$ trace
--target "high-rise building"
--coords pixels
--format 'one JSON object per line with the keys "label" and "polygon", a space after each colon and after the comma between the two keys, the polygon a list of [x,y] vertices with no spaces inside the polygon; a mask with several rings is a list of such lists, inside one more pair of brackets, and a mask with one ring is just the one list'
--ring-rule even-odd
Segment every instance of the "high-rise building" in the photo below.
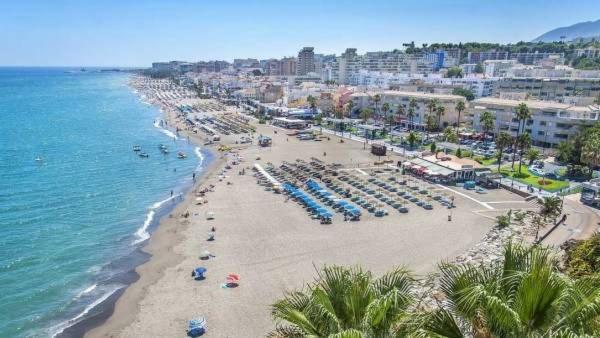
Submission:
{"label": "high-rise building", "polygon": [[281,59],[281,70],[280,75],[285,76],[287,76],[296,75],[297,69],[297,62],[295,58],[293,57],[289,57]]}
{"label": "high-rise building", "polygon": [[296,74],[300,76],[315,72],[315,62],[314,47],[304,47],[298,54],[298,59],[296,71]]}

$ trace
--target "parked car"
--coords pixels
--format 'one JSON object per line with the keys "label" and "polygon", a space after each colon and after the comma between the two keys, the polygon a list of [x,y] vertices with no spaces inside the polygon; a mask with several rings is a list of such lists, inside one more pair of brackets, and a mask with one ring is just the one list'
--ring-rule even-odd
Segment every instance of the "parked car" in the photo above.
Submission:
{"label": "parked car", "polygon": [[530,172],[537,176],[544,176],[546,175],[545,171],[539,168],[534,166],[530,166],[528,169]]}

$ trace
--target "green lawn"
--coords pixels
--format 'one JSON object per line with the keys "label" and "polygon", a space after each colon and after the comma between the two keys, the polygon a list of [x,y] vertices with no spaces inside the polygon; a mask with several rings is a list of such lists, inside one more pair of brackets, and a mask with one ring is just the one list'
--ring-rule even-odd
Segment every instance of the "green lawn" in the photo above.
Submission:
{"label": "green lawn", "polygon": [[497,158],[492,157],[487,159],[481,156],[478,156],[473,159],[481,164],[481,165],[486,166],[497,165],[498,163],[496,159]]}
{"label": "green lawn", "polygon": [[544,185],[541,184],[542,180],[542,177],[536,176],[530,172],[524,163],[521,170],[521,174],[518,173],[518,163],[515,163],[515,169],[514,173],[509,165],[500,168],[500,173],[504,176],[509,178],[512,177],[517,181],[526,184],[530,185],[535,188],[541,188],[544,190],[552,192],[558,191],[558,190],[569,187],[569,183],[564,181],[556,180],[551,180],[547,178],[543,178]]}

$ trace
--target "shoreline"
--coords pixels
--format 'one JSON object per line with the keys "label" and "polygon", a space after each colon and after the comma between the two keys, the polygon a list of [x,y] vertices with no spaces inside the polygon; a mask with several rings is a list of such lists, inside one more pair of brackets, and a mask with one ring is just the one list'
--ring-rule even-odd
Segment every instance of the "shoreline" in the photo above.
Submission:
{"label": "shoreline", "polygon": [[[191,223],[184,224],[181,229],[178,220],[178,215],[182,214],[195,200],[195,191],[206,183],[226,162],[219,152],[212,147],[203,145],[201,135],[195,134],[185,130],[180,130],[177,137],[188,137],[191,146],[200,148],[204,152],[209,153],[210,161],[208,165],[203,167],[195,182],[186,190],[182,200],[178,201],[172,208],[156,217],[156,225],[151,227],[150,237],[143,242],[135,251],[146,256],[146,259],[126,273],[132,277],[125,287],[118,290],[97,306],[107,306],[101,312],[82,321],[66,329],[59,337],[83,336],[87,337],[102,336],[109,336],[108,332],[113,332],[125,327],[135,320],[136,312],[128,308],[130,304],[136,305],[144,296],[147,288],[159,279],[167,268],[177,264],[185,258],[172,249],[185,239],[182,234]],[[143,104],[149,104],[157,107],[170,127],[177,125],[173,117],[173,113],[159,104],[142,101]],[[133,88],[138,96],[141,94]],[[111,324],[106,323],[111,318]]]}
{"label": "shoreline", "polygon": [[[199,186],[203,185],[207,177],[216,170],[220,165],[218,152],[211,148],[204,146],[199,138],[184,131],[176,136],[180,139],[184,138],[181,134],[189,137],[188,141],[190,149],[194,152],[193,156],[199,160],[199,165],[192,171],[197,174],[195,182],[188,183],[182,182],[177,184],[174,189],[183,193],[180,200],[176,195],[164,201],[174,200],[171,204],[158,206],[152,219],[146,227],[139,227],[138,232],[142,230],[148,237],[144,238],[136,232],[138,239],[132,243],[136,248],[124,257],[120,257],[117,261],[124,261],[125,271],[117,274],[103,283],[118,283],[124,285],[113,292],[102,296],[82,310],[78,316],[68,319],[57,325],[59,327],[70,322],[79,316],[84,316],[82,320],[69,325],[52,334],[52,337],[60,338],[71,337],[83,337],[90,331],[101,326],[115,313],[115,309],[120,300],[131,286],[139,282],[142,277],[138,271],[139,267],[152,261],[153,255],[149,248],[153,239],[160,231],[161,225],[173,216],[181,212],[184,206],[192,202],[194,193]],[[145,101],[136,88],[129,86],[140,100],[141,104],[151,105],[159,109],[161,118],[171,123],[171,116],[159,105]],[[175,135],[175,132],[164,126],[155,126]],[[196,151],[202,151],[204,157],[199,157]],[[165,242],[172,242],[171,238]]]}

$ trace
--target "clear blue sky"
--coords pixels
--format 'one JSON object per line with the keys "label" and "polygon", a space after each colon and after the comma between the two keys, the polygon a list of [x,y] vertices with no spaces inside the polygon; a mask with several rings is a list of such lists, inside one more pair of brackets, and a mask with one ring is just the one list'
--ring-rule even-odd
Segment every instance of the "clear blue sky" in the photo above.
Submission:
{"label": "clear blue sky", "polygon": [[231,60],[235,57],[267,58],[294,55],[303,46],[314,46],[317,53],[341,53],[346,47],[356,47],[361,52],[400,48],[403,42],[464,42],[468,41],[507,42],[528,41],[553,28],[600,18],[600,0],[559,1],[555,0],[369,0],[360,1],[332,0],[263,1],[255,0],[136,0],[1,0],[0,5],[0,65],[77,66],[149,66],[152,61],[183,60],[193,61],[215,59]]}

